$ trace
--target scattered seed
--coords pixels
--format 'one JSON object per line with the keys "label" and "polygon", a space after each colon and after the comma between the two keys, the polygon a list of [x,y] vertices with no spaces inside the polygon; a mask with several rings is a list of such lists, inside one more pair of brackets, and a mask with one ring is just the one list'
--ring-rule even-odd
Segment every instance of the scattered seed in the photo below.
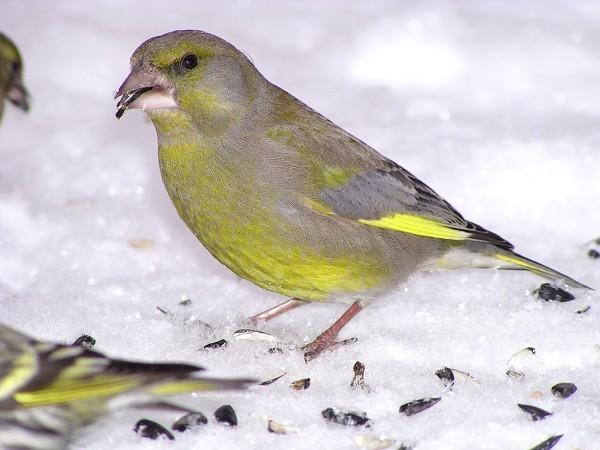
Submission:
{"label": "scattered seed", "polygon": [[525,374],[517,371],[510,369],[506,371],[506,375],[510,377],[512,379],[517,381],[521,381],[525,376]]}
{"label": "scattered seed", "polygon": [[370,427],[372,421],[366,416],[366,412],[347,412],[339,410],[336,408],[328,408],[322,411],[322,415],[327,422],[331,422],[342,425],[353,426],[361,426]]}
{"label": "scattered seed", "polygon": [[531,358],[536,354],[535,348],[531,347],[525,347],[512,355],[507,361],[508,369],[506,373],[509,377],[515,380],[519,380],[523,379],[525,375],[522,370],[517,370],[517,367],[525,366],[529,363]]}
{"label": "scattered seed", "polygon": [[92,350],[96,343],[96,339],[91,336],[86,334],[83,334],[75,340],[72,345],[73,346],[79,346],[85,349],[86,350]]}
{"label": "scattered seed", "polygon": [[282,348],[278,347],[271,347],[273,348],[269,348],[268,351],[269,354],[283,354],[284,352],[284,350]]}
{"label": "scattered seed", "polygon": [[553,448],[563,436],[564,435],[557,435],[549,438],[537,445],[531,448],[530,450],[549,450]]}
{"label": "scattered seed", "polygon": [[356,361],[353,367],[354,374],[350,386],[354,388],[359,388],[363,390],[370,391],[369,387],[366,383],[364,377],[365,369],[365,365],[359,361]]}
{"label": "scattered seed", "polygon": [[294,381],[289,385],[292,389],[297,390],[305,390],[309,388],[311,383],[310,377]]}
{"label": "scattered seed", "polygon": [[552,413],[531,405],[523,404],[518,404],[519,408],[530,415],[532,420],[535,421],[543,420],[547,417],[552,415]]}
{"label": "scattered seed", "polygon": [[173,423],[172,429],[176,431],[183,432],[189,429],[208,424],[208,420],[205,415],[199,412],[191,412],[186,414]]}
{"label": "scattered seed", "polygon": [[345,339],[341,341],[337,341],[332,344],[335,346],[344,346],[353,344],[357,342],[358,342],[358,338],[354,337],[346,339]]}
{"label": "scattered seed", "polygon": [[296,433],[299,431],[297,428],[293,427],[273,421],[273,420],[269,419],[267,428],[269,432],[277,434],[286,435],[284,434]]}
{"label": "scattered seed", "polygon": [[174,440],[175,439],[172,433],[164,427],[158,423],[148,419],[141,419],[136,423],[134,427],[134,431],[142,437],[152,439],[154,440],[159,438],[164,437],[170,440]]}
{"label": "scattered seed", "polygon": [[284,372],[284,373],[271,379],[264,381],[258,384],[264,386],[269,385],[275,382],[288,373],[286,372]]}
{"label": "scattered seed", "polygon": [[410,444],[408,444],[402,443],[398,449],[396,450],[414,450],[414,446]]}
{"label": "scattered seed", "polygon": [[597,259],[600,258],[600,252],[594,249],[590,249],[588,252],[588,256],[593,259]]}
{"label": "scattered seed", "polygon": [[219,422],[225,423],[231,426],[237,426],[237,417],[235,412],[231,405],[223,405],[217,409],[214,413],[215,419]]}
{"label": "scattered seed", "polygon": [[141,238],[137,239],[133,239],[129,240],[129,245],[133,248],[140,250],[142,250],[147,249],[152,247],[156,244],[153,240],[144,238]]}
{"label": "scattered seed", "polygon": [[380,450],[388,448],[392,446],[396,442],[394,439],[384,438],[379,437],[374,435],[358,435],[355,440],[356,444],[360,447],[367,450]]}
{"label": "scattered seed", "polygon": [[439,397],[434,397],[430,398],[424,398],[415,400],[404,404],[399,407],[399,412],[407,416],[411,416],[430,408],[440,401],[442,399]]}
{"label": "scattered seed", "polygon": [[543,397],[544,395],[545,394],[541,391],[538,390],[534,391],[529,396],[534,399],[539,399]]}
{"label": "scattered seed", "polygon": [[576,311],[576,314],[583,314],[587,312],[591,309],[591,305],[588,305]]}
{"label": "scattered seed", "polygon": [[255,341],[278,342],[282,342],[282,340],[268,333],[256,330],[248,329],[239,329],[233,333],[234,340],[248,340]]}
{"label": "scattered seed", "polygon": [[174,315],[173,314],[173,313],[162,307],[158,306],[156,306],[156,309],[163,314],[170,316]]}
{"label": "scattered seed", "polygon": [[557,286],[552,285],[549,283],[544,283],[538,288],[532,292],[539,298],[546,301],[551,301],[566,302],[571,301],[575,299],[574,295],[567,291]]}
{"label": "scattered seed", "polygon": [[455,379],[453,372],[450,368],[446,367],[445,367],[441,369],[440,369],[435,372],[435,374],[442,382],[445,387],[449,387],[450,389],[453,387]]}
{"label": "scattered seed", "polygon": [[192,304],[192,300],[188,298],[185,298],[179,302],[179,305],[186,306],[188,306]]}
{"label": "scattered seed", "polygon": [[222,339],[217,341],[207,344],[202,347],[203,350],[215,349],[223,347],[226,347],[230,344],[224,339]]}
{"label": "scattered seed", "polygon": [[567,382],[562,382],[564,383],[559,383],[552,386],[551,391],[553,395],[559,398],[565,399],[569,397],[574,394],[578,390],[575,384]]}

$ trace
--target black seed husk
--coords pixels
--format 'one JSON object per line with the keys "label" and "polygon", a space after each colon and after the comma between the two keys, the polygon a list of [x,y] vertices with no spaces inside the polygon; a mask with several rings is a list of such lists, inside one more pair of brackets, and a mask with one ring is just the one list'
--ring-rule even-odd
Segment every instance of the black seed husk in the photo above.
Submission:
{"label": "black seed husk", "polygon": [[552,413],[532,405],[522,404],[518,404],[518,407],[525,412],[530,415],[530,416],[533,421],[537,421],[545,419],[547,417],[552,415]]}
{"label": "black seed husk", "polygon": [[223,405],[217,409],[214,413],[215,419],[219,422],[225,423],[231,426],[237,426],[237,417],[235,412],[231,405]]}
{"label": "black seed husk", "polygon": [[74,341],[72,345],[75,346],[79,346],[87,350],[92,350],[96,343],[96,339],[89,335],[85,334],[83,334]]}
{"label": "black seed husk", "polygon": [[172,429],[176,431],[183,432],[189,429],[204,425],[208,423],[208,420],[205,415],[199,412],[191,412],[186,414],[173,423]]}
{"label": "black seed husk", "polygon": [[445,368],[440,369],[435,372],[435,375],[442,381],[443,385],[447,387],[448,386],[452,387],[454,383],[455,379],[454,375],[451,369],[447,367],[443,367]]}
{"label": "black seed husk", "polygon": [[565,399],[569,397],[574,394],[578,390],[575,384],[567,382],[562,382],[564,383],[559,383],[552,386],[551,391],[554,396]]}
{"label": "black seed husk", "polygon": [[590,249],[588,252],[588,256],[593,259],[597,259],[600,258],[600,252],[594,249]]}
{"label": "black seed husk", "polygon": [[286,372],[284,372],[284,373],[271,379],[259,383],[259,385],[264,386],[269,385],[275,382],[288,373]]}
{"label": "black seed husk", "polygon": [[549,283],[543,283],[539,288],[534,291],[534,294],[539,298],[546,301],[550,301],[565,302],[571,301],[575,299],[574,295],[567,291],[559,287],[552,285]]}
{"label": "black seed husk", "polygon": [[440,401],[442,399],[439,397],[432,398],[424,398],[412,401],[407,403],[400,406],[399,412],[407,416],[411,416],[430,408]]}
{"label": "black seed husk", "polygon": [[309,388],[311,383],[311,382],[310,378],[306,378],[298,380],[297,380],[289,384],[292,389],[299,390],[305,390]]}
{"label": "black seed husk", "polygon": [[164,427],[158,423],[148,419],[141,419],[136,423],[134,427],[134,431],[143,437],[155,440],[163,436],[171,440],[175,439],[172,433]]}
{"label": "black seed husk", "polygon": [[223,347],[226,347],[230,344],[224,339],[223,339],[207,344],[202,347],[206,350],[211,349],[215,349]]}
{"label": "black seed husk", "polygon": [[539,444],[531,448],[530,450],[549,450],[553,448],[563,436],[564,435],[554,435],[556,436],[552,436]]}
{"label": "black seed husk", "polygon": [[322,415],[327,422],[335,423],[337,424],[349,426],[362,426],[369,427],[371,424],[371,420],[366,416],[366,412],[348,412],[336,409],[331,407],[322,411]]}

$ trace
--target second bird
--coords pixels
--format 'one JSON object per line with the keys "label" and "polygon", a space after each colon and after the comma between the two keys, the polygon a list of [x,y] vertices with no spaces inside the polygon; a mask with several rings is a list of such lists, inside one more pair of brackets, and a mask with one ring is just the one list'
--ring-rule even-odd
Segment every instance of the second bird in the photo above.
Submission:
{"label": "second bird", "polygon": [[511,244],[499,236],[463,218],[459,212],[419,179],[266,79],[243,53],[222,39],[202,31],[176,31],[147,40],[132,54],[131,72],[118,91],[118,118],[128,109],[143,109],[148,113],[157,131],[161,174],[167,191],[182,219],[213,256],[237,274],[259,286],[292,298],[252,318],[267,320],[308,302],[344,302],[351,305],[343,316],[305,348],[305,358],[309,361],[331,345],[340,329],[370,301],[393,288],[417,271],[442,268],[477,267],[528,270],[544,277],[560,280],[577,287],[586,287],[567,276],[515,253]]}

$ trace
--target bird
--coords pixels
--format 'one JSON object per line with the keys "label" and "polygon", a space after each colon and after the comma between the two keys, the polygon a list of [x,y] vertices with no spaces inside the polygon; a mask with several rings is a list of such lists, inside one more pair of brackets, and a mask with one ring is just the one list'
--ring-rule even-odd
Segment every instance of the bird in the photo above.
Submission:
{"label": "bird", "polygon": [[0,324],[0,448],[17,449],[62,450],[66,448],[77,430],[92,423],[103,415],[120,408],[144,406],[189,411],[183,408],[160,401],[163,397],[176,394],[206,391],[244,389],[255,381],[248,379],[229,379],[201,377],[197,374],[204,369],[194,365],[174,363],[148,363],[109,358],[103,354],[77,345],[64,345],[37,340],[4,324]]}
{"label": "bird", "polygon": [[118,119],[129,109],[144,109],[156,128],[160,171],[166,190],[181,219],[209,252],[235,274],[265,289],[288,297],[285,301],[251,317],[252,322],[266,321],[310,302],[340,302],[350,306],[327,330],[303,347],[306,362],[332,347],[340,330],[369,303],[398,286],[418,271],[469,267],[525,270],[579,288],[588,287],[572,278],[515,252],[514,246],[502,237],[468,220],[424,182],[283,89],[268,81],[245,53],[215,35],[196,30],[178,30],[145,40],[131,55],[129,74],[116,92]]}
{"label": "bird", "polygon": [[29,110],[30,101],[28,92],[23,81],[23,62],[19,51],[14,43],[4,34],[0,32],[0,120],[2,119],[4,107],[4,99],[6,99],[17,107],[26,112]]}

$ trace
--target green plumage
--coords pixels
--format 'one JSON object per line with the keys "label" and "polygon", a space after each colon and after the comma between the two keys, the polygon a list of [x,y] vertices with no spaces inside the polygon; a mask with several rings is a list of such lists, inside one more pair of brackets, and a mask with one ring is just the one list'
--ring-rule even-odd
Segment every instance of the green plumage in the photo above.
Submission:
{"label": "green plumage", "polygon": [[5,35],[0,32],[0,120],[2,119],[4,104],[4,100],[6,99],[21,109],[25,111],[29,110],[29,97],[22,80],[23,64],[20,54],[15,44]]}
{"label": "green plumage", "polygon": [[78,346],[67,346],[38,341],[0,323],[0,448],[7,448],[56,450],[65,448],[73,433],[79,427],[91,423],[103,414],[120,407],[150,404],[172,394],[229,389],[242,389],[253,381],[244,379],[217,379],[197,376],[202,367],[184,364],[162,363],[146,363],[112,359],[97,352],[86,350]]}
{"label": "green plumage", "polygon": [[[531,261],[524,266],[512,251],[512,245],[500,237],[464,219],[449,203],[403,168],[394,163],[264,78],[244,54],[218,37],[199,31],[177,31],[145,41],[131,58],[132,72],[119,90],[121,114],[126,108],[145,108],[157,129],[160,167],[164,184],[181,218],[201,242],[220,261],[238,275],[266,289],[306,301],[346,301],[371,298],[395,286],[416,271],[442,267],[473,266],[523,268],[532,270]],[[133,102],[129,94],[143,87],[149,91]],[[550,269],[543,274],[580,284]],[[498,259],[497,254],[512,255],[511,261]]]}

